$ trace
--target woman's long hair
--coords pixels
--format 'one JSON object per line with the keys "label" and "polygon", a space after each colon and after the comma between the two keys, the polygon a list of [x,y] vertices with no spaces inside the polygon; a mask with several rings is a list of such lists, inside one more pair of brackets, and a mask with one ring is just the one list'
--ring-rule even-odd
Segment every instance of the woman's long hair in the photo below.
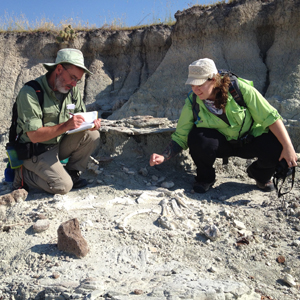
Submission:
{"label": "woman's long hair", "polygon": [[230,82],[230,79],[228,75],[226,75],[222,77],[220,76],[222,75],[218,74],[214,76],[215,80],[215,85],[214,89],[215,95],[215,106],[220,109],[222,109],[224,110],[227,103],[229,86]]}

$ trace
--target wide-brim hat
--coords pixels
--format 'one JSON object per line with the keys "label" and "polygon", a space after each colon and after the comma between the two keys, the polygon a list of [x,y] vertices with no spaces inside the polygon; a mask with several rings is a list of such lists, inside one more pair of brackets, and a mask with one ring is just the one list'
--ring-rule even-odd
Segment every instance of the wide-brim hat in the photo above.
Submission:
{"label": "wide-brim hat", "polygon": [[84,63],[84,59],[83,55],[81,51],[77,49],[67,48],[58,51],[55,63],[44,63],[43,65],[48,71],[53,70],[55,66],[59,64],[66,63],[74,65],[82,69],[87,73],[90,75],[94,74],[88,70],[85,66]]}
{"label": "wide-brim hat", "polygon": [[193,63],[189,65],[189,71],[188,78],[185,84],[194,85],[201,85],[207,81],[208,79],[212,79],[217,73],[218,75],[218,71],[215,64],[213,60],[208,58],[204,58],[193,62]]}

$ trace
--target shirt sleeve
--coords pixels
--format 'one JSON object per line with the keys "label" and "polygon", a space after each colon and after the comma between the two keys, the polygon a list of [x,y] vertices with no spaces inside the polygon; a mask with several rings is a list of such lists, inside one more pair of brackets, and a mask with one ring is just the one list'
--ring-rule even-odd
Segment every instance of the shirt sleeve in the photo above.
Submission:
{"label": "shirt sleeve", "polygon": [[43,116],[41,107],[40,106],[38,98],[34,89],[28,86],[24,86],[20,91],[17,99],[18,121],[18,125],[23,129],[23,133],[30,131],[34,131],[38,129],[43,126],[42,117]]}
{"label": "shirt sleeve", "polygon": [[172,140],[176,142],[181,148],[185,150],[188,148],[188,144],[187,144],[189,132],[190,132],[194,125],[194,119],[192,110],[192,106],[190,102],[189,98],[186,98],[185,103],[181,112],[176,129],[176,130],[172,135]]}
{"label": "shirt sleeve", "polygon": [[260,92],[253,87],[249,86],[245,86],[245,83],[238,82],[248,109],[255,123],[262,127],[264,130],[274,123],[279,119],[281,119],[281,117],[277,110],[262,96]]}

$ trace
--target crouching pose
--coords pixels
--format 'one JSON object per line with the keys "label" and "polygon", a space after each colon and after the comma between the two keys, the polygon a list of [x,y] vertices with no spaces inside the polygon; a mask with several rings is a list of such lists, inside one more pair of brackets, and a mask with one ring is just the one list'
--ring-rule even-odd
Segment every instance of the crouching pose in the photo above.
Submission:
{"label": "crouching pose", "polygon": [[[43,64],[48,71],[46,74],[36,79],[39,88],[34,88],[26,84],[20,91],[16,99],[18,116],[17,122],[18,150],[24,149],[22,167],[15,170],[15,175],[13,187],[38,188],[53,194],[65,194],[73,188],[80,188],[87,185],[87,180],[80,178],[80,172],[85,170],[90,156],[97,146],[99,138],[100,119],[95,120],[93,129],[68,135],[67,131],[78,128],[84,121],[84,117],[72,114],[79,112],[85,112],[86,110],[77,85],[85,73],[92,74],[84,65],[83,53],[76,49],[61,49],[57,54],[56,62]],[[69,158],[65,168],[60,161]],[[43,93],[43,104],[39,100],[39,93]]]}
{"label": "crouching pose", "polygon": [[297,156],[281,117],[275,108],[271,106],[263,96],[246,80],[235,77],[236,86],[232,81],[232,77],[227,74],[221,75],[218,71],[213,60],[206,58],[195,61],[189,66],[189,73],[186,84],[191,85],[192,91],[186,100],[179,119],[176,130],[172,135],[172,140],[162,154],[152,154],[150,158],[150,166],[158,165],[173,157],[183,149],[189,148],[190,154],[197,168],[196,180],[193,186],[194,192],[205,193],[212,187],[216,179],[215,170],[213,166],[216,158],[227,158],[233,156],[247,159],[258,158],[247,169],[248,176],[256,181],[256,185],[262,190],[269,191],[274,189],[271,179],[280,160],[285,159],[289,167],[296,166]]}

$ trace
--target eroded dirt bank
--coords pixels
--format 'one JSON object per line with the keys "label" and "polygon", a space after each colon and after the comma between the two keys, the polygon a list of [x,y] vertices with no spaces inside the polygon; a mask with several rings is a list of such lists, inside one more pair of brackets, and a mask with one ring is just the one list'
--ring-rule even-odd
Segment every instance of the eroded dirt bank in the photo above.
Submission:
{"label": "eroded dirt bank", "polygon": [[105,118],[112,114],[110,118],[115,119],[138,115],[150,115],[172,119],[177,119],[188,90],[185,83],[189,63],[201,57],[209,57],[215,60],[218,68],[230,69],[242,77],[253,80],[255,86],[281,113],[285,121],[296,148],[299,147],[300,135],[299,125],[300,107],[299,63],[300,43],[299,32],[300,0],[239,0],[231,3],[204,7],[196,6],[176,14],[177,23],[173,26],[157,25],[135,30],[113,31],[95,30],[88,32],[79,32],[74,42],[62,44],[56,43],[56,35],[49,33],[0,33],[0,104],[2,108],[0,115],[3,132],[7,129],[12,104],[19,89],[27,81],[44,73],[41,63],[54,61],[57,51],[62,47],[74,47],[83,51],[88,66],[95,75],[86,78],[81,87],[88,108],[97,110]]}

